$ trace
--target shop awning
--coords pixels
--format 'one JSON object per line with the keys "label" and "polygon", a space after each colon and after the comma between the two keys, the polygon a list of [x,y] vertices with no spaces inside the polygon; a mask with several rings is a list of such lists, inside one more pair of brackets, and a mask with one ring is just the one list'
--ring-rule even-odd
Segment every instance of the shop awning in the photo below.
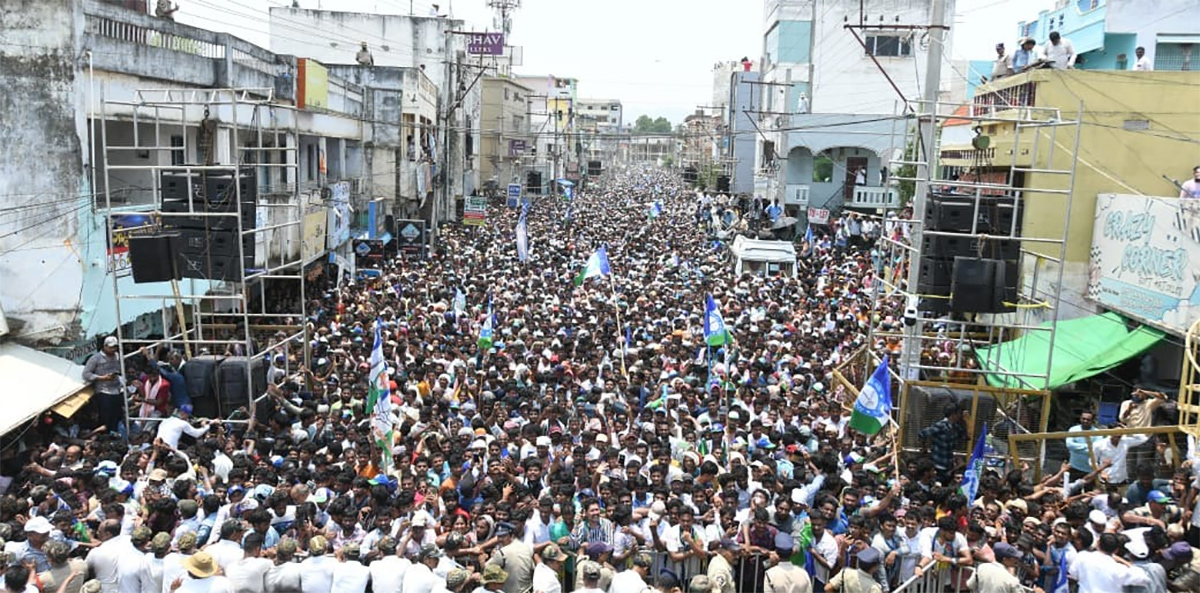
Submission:
{"label": "shop awning", "polygon": [[999,387],[1042,389],[1041,379],[1027,377],[1033,375],[1047,375],[1046,364],[1050,363],[1047,388],[1051,390],[1104,372],[1145,351],[1163,338],[1163,332],[1147,326],[1137,325],[1131,330],[1127,328],[1127,320],[1115,312],[1108,313],[1059,322],[1054,335],[1053,356],[1050,356],[1050,333],[1045,331],[1030,331],[1021,338],[987,348],[978,349],[977,355],[983,369],[994,372],[1017,373],[1026,377],[992,374],[987,375],[988,384]]}
{"label": "shop awning", "polygon": [[22,425],[47,410],[55,407],[90,387],[82,379],[81,375],[83,367],[73,362],[14,343],[1,343],[0,348],[0,393],[5,393],[5,403],[0,409],[0,434],[6,433]]}

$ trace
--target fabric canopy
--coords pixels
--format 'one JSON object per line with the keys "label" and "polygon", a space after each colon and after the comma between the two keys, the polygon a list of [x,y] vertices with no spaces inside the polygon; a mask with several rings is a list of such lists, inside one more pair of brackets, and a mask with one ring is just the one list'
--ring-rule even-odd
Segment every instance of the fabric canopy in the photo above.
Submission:
{"label": "fabric canopy", "polygon": [[5,394],[5,404],[0,409],[0,435],[9,432],[88,387],[81,377],[83,367],[68,360],[14,343],[1,343],[0,348],[0,393]]}
{"label": "fabric canopy", "polygon": [[[1117,313],[1109,312],[1099,315],[1058,322],[1054,335],[1053,356],[1050,356],[1050,331],[1030,331],[1023,337],[991,347],[978,349],[977,354],[982,368],[988,371],[1014,373],[1025,376],[988,374],[987,382],[996,387],[1043,389],[1042,379],[1033,376],[1048,375],[1048,381],[1043,388],[1050,390],[1102,373],[1143,352],[1163,338],[1163,333],[1151,327],[1139,326],[1132,330],[1127,329],[1126,319]],[[1048,374],[1046,368],[1048,360],[1051,366]]]}

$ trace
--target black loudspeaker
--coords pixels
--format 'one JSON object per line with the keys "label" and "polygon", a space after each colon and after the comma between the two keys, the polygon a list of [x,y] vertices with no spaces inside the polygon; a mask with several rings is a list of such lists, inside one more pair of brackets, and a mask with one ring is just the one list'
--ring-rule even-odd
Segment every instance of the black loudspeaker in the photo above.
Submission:
{"label": "black loudspeaker", "polygon": [[1005,281],[1005,262],[991,259],[956,257],[953,266],[953,276],[949,306],[951,311],[963,313],[990,313],[1003,311],[1001,285],[997,286],[997,280]]}
{"label": "black loudspeaker", "polygon": [[[953,261],[949,260],[934,258],[921,258],[920,265],[919,284],[923,286],[943,286],[947,287],[951,284],[953,273]],[[923,289],[919,289],[919,293],[928,293]]]}
{"label": "black loudspeaker", "polygon": [[526,193],[531,193],[539,195],[542,193],[543,182],[542,181],[542,176],[541,172],[531,171],[526,174],[526,185],[525,189]]}
{"label": "black loudspeaker", "polygon": [[716,182],[716,192],[727,193],[730,191],[730,177],[727,175],[718,175]]}
{"label": "black loudspeaker", "polygon": [[163,282],[180,279],[173,257],[173,245],[176,235],[172,234],[158,234],[152,235],[133,236],[129,238],[129,253],[132,276],[135,283]]}
{"label": "black loudspeaker", "polygon": [[176,265],[182,278],[229,281],[242,281],[242,268],[236,255],[222,255],[200,252],[175,252]]}
{"label": "black loudspeaker", "polygon": [[195,415],[200,417],[209,418],[217,417],[219,413],[216,395],[217,386],[216,381],[216,371],[225,358],[224,356],[206,355],[201,355],[189,359],[183,366],[182,371],[189,396],[192,401]]}
{"label": "black loudspeaker", "polygon": [[[252,360],[245,357],[227,357],[221,364],[217,371],[217,394],[222,415],[227,416],[233,411],[240,407],[250,405],[250,400],[265,393],[267,384],[266,375],[266,366],[260,357]],[[250,384],[247,383],[247,366],[250,367]]]}

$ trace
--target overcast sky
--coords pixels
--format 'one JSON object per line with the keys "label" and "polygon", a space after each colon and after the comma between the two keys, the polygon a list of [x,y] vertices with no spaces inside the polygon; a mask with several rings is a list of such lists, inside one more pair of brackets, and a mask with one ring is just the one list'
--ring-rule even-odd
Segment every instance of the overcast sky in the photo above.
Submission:
{"label": "overcast sky", "polygon": [[[675,124],[700,105],[711,103],[713,64],[748,56],[757,62],[762,50],[762,2],[758,0],[525,0],[515,15],[511,43],[524,47],[524,66],[517,69],[518,74],[550,74],[578,78],[580,97],[620,99],[624,105],[627,122],[642,114],[666,116]],[[993,45],[999,40],[1014,45],[1016,23],[1053,7],[1053,0],[958,0],[953,51],[956,59],[986,59],[994,55]],[[176,20],[203,28],[230,32],[268,48],[267,6],[290,6],[291,0],[175,0],[182,5]],[[352,11],[408,14],[410,0],[299,0],[302,7]],[[452,7],[454,17],[463,19],[476,30],[492,29],[492,13],[485,0],[441,0],[442,12]],[[415,14],[429,14],[430,0],[412,0]],[[300,35],[293,30],[285,35]]]}

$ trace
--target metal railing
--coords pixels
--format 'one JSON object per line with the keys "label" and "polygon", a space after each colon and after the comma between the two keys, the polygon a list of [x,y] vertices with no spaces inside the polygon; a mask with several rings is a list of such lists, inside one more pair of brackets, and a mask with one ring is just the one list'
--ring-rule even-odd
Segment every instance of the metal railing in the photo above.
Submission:
{"label": "metal railing", "polygon": [[166,49],[212,59],[224,59],[226,50],[226,45],[207,39],[202,39],[200,35],[190,36],[166,30],[168,27],[154,27],[155,22],[147,17],[144,25],[93,14],[87,14],[85,21],[85,32],[88,34],[141,45]]}
{"label": "metal railing", "polygon": [[973,568],[968,567],[964,568],[955,568],[929,571],[919,576],[914,575],[892,590],[891,593],[963,593],[968,590],[966,583],[974,572]]}
{"label": "metal railing", "polygon": [[850,206],[864,208],[885,208],[894,209],[899,207],[900,203],[898,194],[894,189],[886,187],[856,186],[855,185]]}

